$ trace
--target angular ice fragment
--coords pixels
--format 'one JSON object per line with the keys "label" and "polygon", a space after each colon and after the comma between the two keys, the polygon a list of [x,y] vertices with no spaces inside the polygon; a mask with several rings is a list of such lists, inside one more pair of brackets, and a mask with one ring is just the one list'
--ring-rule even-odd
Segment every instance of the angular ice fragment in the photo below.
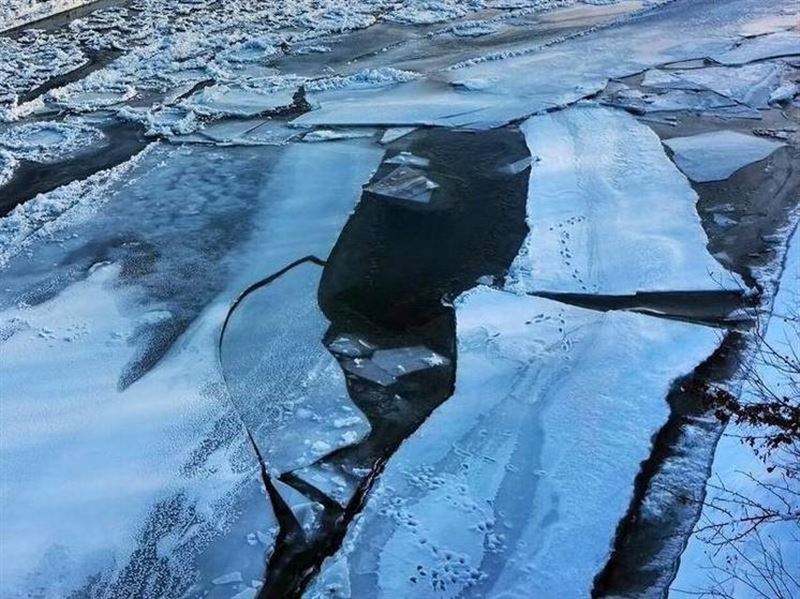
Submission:
{"label": "angular ice fragment", "polygon": [[713,60],[728,65],[739,65],[764,59],[800,55],[800,31],[782,31],[744,40],[736,46],[730,50],[712,55]]}
{"label": "angular ice fragment", "polygon": [[642,85],[650,87],[666,89],[679,89],[692,91],[709,90],[726,97],[755,108],[767,108],[770,94],[780,85],[781,75],[784,70],[783,65],[770,63],[759,63],[738,67],[720,66],[682,71],[668,71],[650,70],[647,74]]}
{"label": "angular ice fragment", "polygon": [[510,270],[508,288],[523,292],[535,291],[624,295],[645,291],[716,290],[726,286],[737,289],[741,284],[708,254],[706,237],[695,208],[697,196],[687,180],[669,159],[658,137],[647,127],[625,112],[595,107],[577,107],[554,113],[533,117],[522,126],[530,151],[540,160],[531,168],[527,220],[530,232]]}
{"label": "angular ice fragment", "polygon": [[342,507],[346,507],[354,495],[363,477],[347,472],[338,466],[322,463],[316,463],[291,473],[315,488],[336,502]]}
{"label": "angular ice fragment", "polygon": [[215,85],[203,89],[188,98],[181,105],[199,114],[213,116],[254,116],[290,106],[294,103],[295,88],[287,88],[270,91],[262,91],[239,86]]}
{"label": "angular ice fragment", "polygon": [[403,151],[384,161],[387,164],[402,165],[413,166],[423,168],[429,166],[430,162],[428,159],[416,156],[409,152]]}
{"label": "angular ice fragment", "polygon": [[328,349],[335,354],[350,357],[370,357],[375,350],[375,346],[355,336],[347,335],[340,335],[329,344]]}
{"label": "angular ice fragment", "polygon": [[[329,325],[315,302],[322,268],[304,262],[243,299],[232,313],[222,341],[221,352],[223,369],[233,402],[254,439],[269,470],[281,473],[310,464],[331,451],[354,443],[366,436],[370,429],[369,423],[348,397],[343,374],[338,364],[321,342]],[[345,430],[332,428],[331,421],[345,417],[356,417]],[[349,430],[353,435],[342,436]]]}
{"label": "angular ice fragment", "polygon": [[367,358],[356,358],[351,360],[344,360],[341,364],[344,369],[350,373],[359,377],[370,381],[382,386],[390,386],[396,382],[396,377],[391,374]]}
{"label": "angular ice fragment", "polygon": [[767,157],[778,148],[785,144],[733,131],[725,130],[690,136],[667,139],[663,142],[674,152],[673,159],[678,167],[692,180],[698,182],[718,181],[727,179],[737,170]]}
{"label": "angular ice fragment", "polygon": [[387,145],[411,133],[416,130],[416,127],[398,127],[387,129],[381,138],[380,143],[384,145]]}
{"label": "angular ice fragment", "polygon": [[323,506],[307,497],[293,487],[277,479],[273,479],[272,484],[288,508],[289,508],[298,524],[306,534],[313,532],[317,525]]}
{"label": "angular ice fragment", "polygon": [[348,129],[318,129],[305,134],[302,139],[306,142],[316,142],[333,141],[347,139],[367,138],[372,137],[375,133],[375,129],[365,128],[350,128]]}
{"label": "angular ice fragment", "polygon": [[505,174],[513,175],[517,175],[525,170],[530,167],[533,161],[532,157],[527,157],[501,167],[500,171]]}
{"label": "angular ice fragment", "polygon": [[[397,597],[583,597],[591,595],[594,577],[607,560],[619,521],[627,511],[641,463],[649,454],[653,437],[670,414],[666,398],[673,380],[691,371],[715,349],[720,338],[716,329],[625,312],[599,313],[537,298],[478,288],[457,299],[456,310],[459,361],[455,392],[390,459],[357,524],[349,529],[340,553],[327,561],[307,597],[324,597],[329,588],[350,589],[352,596],[393,599]],[[536,314],[536,325],[525,325]]]}
{"label": "angular ice fragment", "polygon": [[241,572],[237,571],[220,576],[212,580],[212,583],[216,585],[222,585],[240,582],[242,582],[243,578]]}
{"label": "angular ice fragment", "polygon": [[439,187],[437,183],[427,178],[424,173],[406,166],[400,166],[389,174],[365,189],[377,195],[404,200],[422,203],[427,203],[431,200],[433,191]]}
{"label": "angular ice fragment", "polygon": [[449,360],[424,346],[415,346],[411,347],[402,347],[375,351],[372,362],[393,376],[398,377],[415,372],[449,364]]}

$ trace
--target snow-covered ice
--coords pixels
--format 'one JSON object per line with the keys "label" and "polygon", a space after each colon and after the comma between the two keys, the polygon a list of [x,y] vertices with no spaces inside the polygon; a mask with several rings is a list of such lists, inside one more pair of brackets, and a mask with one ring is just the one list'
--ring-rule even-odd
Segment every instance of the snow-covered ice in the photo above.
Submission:
{"label": "snow-covered ice", "polygon": [[[732,522],[738,518],[758,516],[761,511],[753,509],[748,513],[741,511],[740,497],[780,514],[797,507],[794,501],[800,492],[798,479],[783,478],[781,468],[770,471],[771,460],[782,460],[780,449],[766,463],[762,461],[748,444],[742,442],[743,435],[763,435],[765,430],[754,430],[742,424],[730,423],[718,443],[707,487],[703,511],[681,559],[679,570],[670,590],[670,597],[676,599],[707,593],[747,599],[778,595],[775,589],[785,589],[787,598],[798,588],[796,578],[793,583],[781,573],[776,560],[781,560],[789,576],[796,576],[800,555],[800,528],[796,519],[770,520],[760,526],[758,533],[745,534],[753,521]],[[764,341],[782,355],[791,356],[800,345],[800,329],[796,320],[800,290],[800,234],[796,231],[790,241],[784,270],[764,335]],[[746,379],[741,402],[763,401],[762,393],[753,382],[780,396],[796,397],[797,381],[779,358],[756,359],[754,377]],[[742,539],[719,544],[720,537],[714,538],[713,525],[722,525],[722,535],[730,539]]]}
{"label": "snow-covered ice", "polygon": [[19,159],[40,162],[49,162],[62,159],[98,144],[104,139],[103,133],[98,129],[89,125],[79,123],[34,122],[10,127],[0,134],[0,146],[11,152]]}
{"label": "snow-covered ice", "polygon": [[696,182],[704,182],[724,180],[743,167],[766,158],[785,144],[750,135],[728,130],[722,130],[691,136],[666,139],[663,143],[672,150],[675,163],[687,177]]}
{"label": "snow-covered ice", "polygon": [[531,169],[527,220],[530,232],[510,271],[509,289],[528,292],[551,292],[625,295],[649,291],[713,290],[735,285],[736,281],[706,250],[707,239],[694,206],[698,198],[687,180],[667,157],[659,139],[651,130],[623,111],[596,107],[575,107],[559,112],[533,117],[521,126],[535,163]]}
{"label": "snow-covered ice", "polygon": [[[369,423],[348,396],[343,373],[335,359],[321,341],[329,324],[317,305],[316,297],[322,270],[317,264],[305,263],[295,267],[246,297],[237,305],[227,325],[221,345],[223,371],[236,408],[258,447],[268,470],[280,473],[307,466],[335,450],[354,444],[365,437],[370,430]],[[339,430],[331,426],[332,421],[348,417],[348,426]]]}
{"label": "snow-covered ice", "polygon": [[458,352],[459,358],[455,392],[392,457],[367,503],[362,517],[352,526],[339,553],[327,561],[307,597],[509,597],[588,596],[594,577],[608,556],[618,522],[627,509],[640,462],[648,455],[652,437],[670,413],[665,398],[673,380],[689,372],[715,349],[720,337],[715,329],[628,313],[597,313],[546,300],[477,287],[456,301]]}

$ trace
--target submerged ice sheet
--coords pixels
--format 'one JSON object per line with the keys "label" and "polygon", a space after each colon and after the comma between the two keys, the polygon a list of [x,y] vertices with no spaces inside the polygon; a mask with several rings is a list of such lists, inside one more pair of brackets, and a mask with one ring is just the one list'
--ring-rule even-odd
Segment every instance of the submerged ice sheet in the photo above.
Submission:
{"label": "submerged ice sheet", "polygon": [[236,408],[258,447],[268,470],[280,473],[307,466],[335,450],[354,444],[364,438],[371,428],[365,417],[349,398],[343,374],[336,360],[321,342],[329,324],[317,305],[316,298],[322,267],[306,262],[295,267],[246,297],[235,308],[227,325],[221,345],[223,370]]}
{"label": "submerged ice sheet", "polygon": [[735,280],[706,251],[707,240],[695,208],[698,197],[686,179],[667,157],[659,139],[652,131],[625,112],[598,107],[577,107],[531,118],[522,127],[532,155],[537,159],[531,170],[527,220],[530,232],[521,252],[511,267],[509,287],[520,291],[625,295],[648,291],[717,290],[722,286],[735,285]]}
{"label": "submerged ice sheet", "polygon": [[725,180],[738,170],[752,163],[765,159],[784,144],[759,137],[728,130],[723,130],[686,137],[676,137],[665,140],[664,144],[673,151],[673,159],[678,167],[693,181],[704,182]]}
{"label": "submerged ice sheet", "polygon": [[593,579],[607,559],[619,520],[627,510],[639,464],[649,454],[651,439],[670,413],[665,397],[673,380],[692,370],[715,349],[719,338],[715,329],[622,312],[597,313],[538,298],[520,296],[481,287],[466,293],[455,302],[459,359],[455,392],[391,458],[367,504],[362,518],[350,529],[340,552],[327,561],[307,597],[577,597],[590,595]]}

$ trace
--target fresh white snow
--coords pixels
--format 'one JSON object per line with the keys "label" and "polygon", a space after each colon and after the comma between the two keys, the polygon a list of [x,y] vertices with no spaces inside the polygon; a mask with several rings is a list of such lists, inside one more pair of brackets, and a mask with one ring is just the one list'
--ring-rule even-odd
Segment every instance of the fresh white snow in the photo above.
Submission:
{"label": "fresh white snow", "polygon": [[522,129],[535,162],[531,168],[527,220],[530,232],[510,270],[509,288],[523,292],[550,292],[625,295],[648,291],[715,290],[737,283],[706,251],[707,240],[695,208],[697,196],[686,179],[668,159],[658,138],[651,130],[623,111],[585,106],[534,117],[524,123]]}
{"label": "fresh white snow", "polygon": [[390,460],[357,523],[352,526],[339,553],[327,561],[307,597],[510,597],[588,596],[594,577],[608,557],[617,524],[627,509],[640,462],[648,455],[652,437],[670,413],[665,398],[673,379],[689,372],[715,349],[720,334],[714,329],[629,313],[597,313],[551,301],[478,287],[456,301],[458,364],[455,394],[413,434]]}

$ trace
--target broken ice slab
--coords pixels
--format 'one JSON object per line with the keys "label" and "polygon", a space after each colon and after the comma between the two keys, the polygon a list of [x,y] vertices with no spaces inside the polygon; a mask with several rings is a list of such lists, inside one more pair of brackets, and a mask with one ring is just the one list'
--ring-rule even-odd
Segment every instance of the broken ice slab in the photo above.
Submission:
{"label": "broken ice slab", "polygon": [[527,210],[527,222],[530,232],[510,270],[508,288],[523,292],[551,292],[626,295],[649,291],[689,291],[739,289],[742,284],[706,251],[708,241],[695,208],[697,196],[686,178],[668,158],[659,138],[647,127],[625,112],[600,107],[582,106],[531,118],[521,126],[532,155],[540,159],[531,169]]}
{"label": "broken ice slab", "polygon": [[401,166],[365,189],[377,195],[421,203],[430,203],[433,191],[440,186],[425,176],[421,171],[405,166]]}
{"label": "broken ice slab", "polygon": [[398,377],[422,370],[449,365],[448,359],[424,346],[415,346],[376,350],[370,360],[376,365],[393,376]]}
{"label": "broken ice slab", "polygon": [[370,357],[375,350],[375,346],[368,342],[355,336],[347,335],[339,335],[329,344],[328,349],[332,352],[337,355],[355,358],[356,357]]}
{"label": "broken ice slab", "polygon": [[375,130],[370,128],[342,128],[340,129],[317,129],[305,134],[301,139],[306,142],[320,142],[362,138],[370,138],[375,134]]}
{"label": "broken ice slab", "polygon": [[[243,423],[252,436],[269,471],[281,473],[308,465],[336,450],[357,443],[368,434],[370,427],[365,417],[349,398],[343,374],[337,362],[321,342],[329,324],[317,306],[316,298],[322,268],[314,264],[302,263],[245,297],[232,312],[221,343],[221,359],[227,385]],[[335,421],[344,422],[342,427],[332,426]]]}
{"label": "broken ice slab", "polygon": [[346,507],[354,496],[363,477],[348,472],[339,466],[328,463],[316,463],[307,467],[293,471],[292,475],[309,484],[337,503],[342,507]]}
{"label": "broken ice slab", "polygon": [[396,377],[391,374],[367,358],[356,358],[349,360],[343,360],[341,364],[346,371],[352,374],[382,386],[389,386],[393,384],[397,381]]}
{"label": "broken ice slab", "polygon": [[526,157],[512,163],[506,165],[500,168],[500,172],[504,174],[516,175],[522,172],[530,167],[533,161],[533,157]]}
{"label": "broken ice slab", "polygon": [[245,144],[256,143],[247,137],[249,133],[257,129],[269,121],[265,119],[253,118],[255,119],[231,120],[224,120],[211,123],[204,126],[199,130],[200,134],[215,142],[223,144]]}
{"label": "broken ice slab", "polygon": [[386,130],[380,140],[381,145],[387,145],[411,133],[416,130],[416,127],[397,127],[395,128],[390,128]]}
{"label": "broken ice slab", "polygon": [[371,358],[356,358],[342,362],[342,367],[350,373],[383,386],[388,386],[395,383],[399,377],[416,372],[450,364],[448,359],[424,346],[414,346],[375,350]]}
{"label": "broken ice slab", "polygon": [[[339,553],[327,560],[307,597],[324,597],[328,586],[350,587],[352,597],[587,597],[610,552],[618,525],[629,507],[641,462],[650,454],[653,436],[670,416],[666,397],[675,379],[688,373],[712,353],[720,340],[717,329],[625,312],[600,313],[539,299],[478,287],[455,301],[459,360],[455,392],[392,456],[368,499],[358,525],[350,528]],[[536,325],[526,325],[536,315]]]}
{"label": "broken ice slab", "polygon": [[712,54],[711,58],[722,64],[729,65],[740,65],[766,59],[800,55],[800,31],[782,31],[766,35],[745,39],[727,51]]}
{"label": "broken ice slab", "polygon": [[428,159],[416,156],[409,152],[403,151],[384,161],[387,164],[412,166],[417,167],[424,168],[430,165],[430,161]]}
{"label": "broken ice slab", "polygon": [[295,88],[287,88],[270,91],[263,91],[232,85],[231,86],[218,84],[200,90],[182,102],[180,106],[194,111],[199,114],[216,117],[227,116],[243,116],[250,117],[291,106],[294,101]]}
{"label": "broken ice slab", "polygon": [[733,131],[724,130],[685,137],[678,137],[665,140],[664,144],[673,151],[673,159],[682,172],[695,182],[704,182],[725,180],[738,170],[750,164],[764,159],[785,144]]}
{"label": "broken ice slab", "polygon": [[655,69],[647,72],[642,86],[659,89],[679,89],[691,91],[708,90],[754,108],[767,108],[770,96],[781,84],[781,76],[785,70],[784,65],[776,63],[757,63],[738,67],[718,66],[682,71],[667,71]]}
{"label": "broken ice slab", "polygon": [[310,535],[318,526],[320,516],[323,510],[323,506],[319,503],[307,497],[292,486],[277,479],[272,479],[272,484],[283,501],[292,513],[298,525],[306,535]]}

